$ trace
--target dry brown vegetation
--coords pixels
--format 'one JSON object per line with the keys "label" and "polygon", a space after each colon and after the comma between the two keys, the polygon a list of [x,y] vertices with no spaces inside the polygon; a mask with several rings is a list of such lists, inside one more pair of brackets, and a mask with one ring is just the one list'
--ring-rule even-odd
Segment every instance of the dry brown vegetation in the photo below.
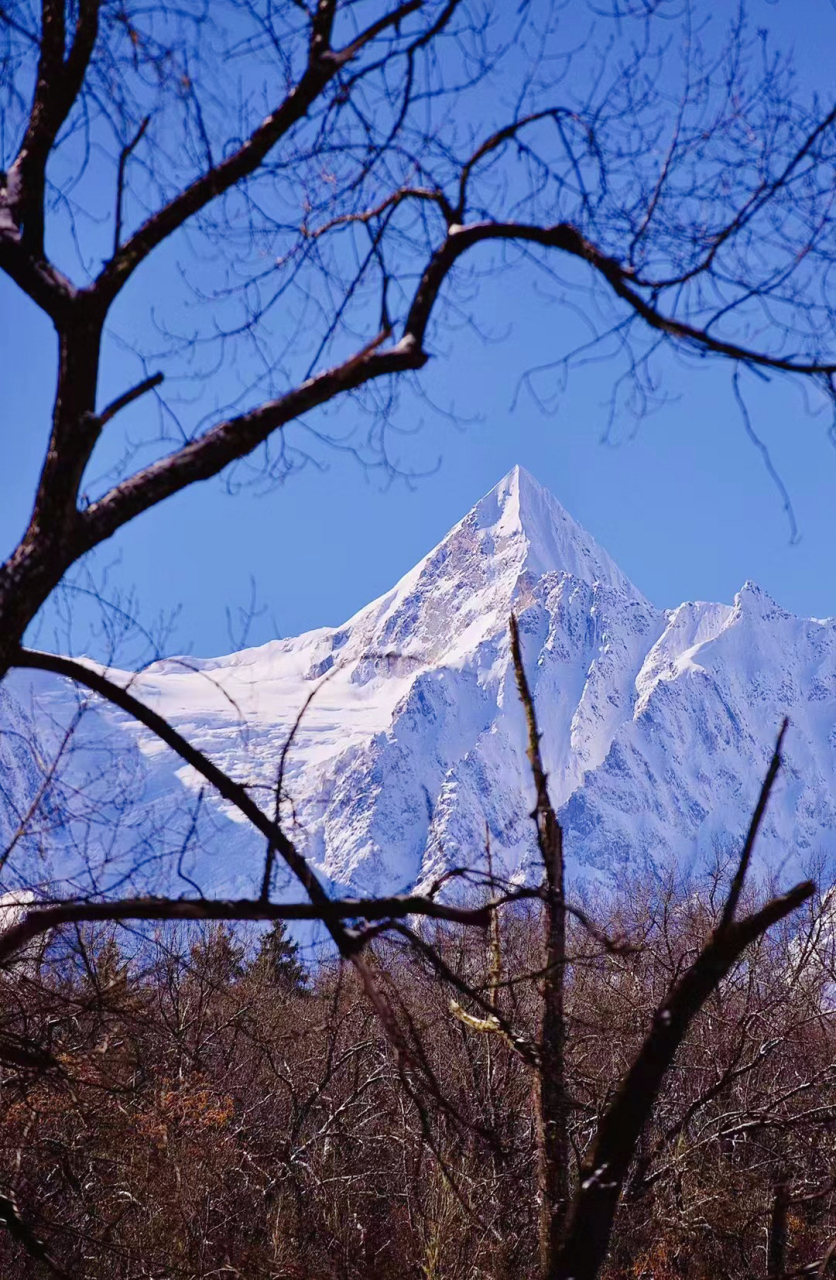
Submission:
{"label": "dry brown vegetation", "polygon": [[[90,1277],[534,1277],[538,1275],[536,1146],[530,1069],[500,1035],[477,1031],[450,1011],[460,992],[397,940],[376,944],[373,965],[393,997],[423,1078],[402,1063],[348,966],[322,957],[303,981],[283,942],[279,966],[224,926],[204,926],[199,933],[165,932],[152,938],[74,929],[6,971],[2,986],[2,1180],[28,1212],[28,1227],[61,1272]],[[832,1138],[836,1112],[836,1022],[832,1007],[835,950],[827,911],[817,904],[794,931],[786,924],[756,942],[694,1018],[632,1165],[604,1275],[611,1279],[815,1274],[836,1229]],[[621,941],[617,950],[602,950],[579,924],[570,925],[566,995],[567,1070],[573,1183],[605,1110],[672,982],[718,923],[708,886],[662,887],[635,883],[594,922]],[[482,936],[450,925],[432,925],[434,948],[455,975],[483,993],[495,990],[498,1010],[533,1039],[540,1008],[540,932],[534,906],[500,912],[502,972],[497,980],[495,948]],[[2,1275],[14,1278],[41,1274],[29,1248],[6,1233],[0,1239]]]}
{"label": "dry brown vegetation", "polygon": [[[389,1274],[391,1266],[427,1277],[526,1274],[545,1280],[593,1280],[602,1275],[655,1274],[712,1249],[712,1215],[731,1194],[772,1198],[764,1264],[769,1276],[789,1278],[800,1205],[826,1206],[826,1157],[806,1166],[830,1119],[831,1048],[824,1034],[811,1078],[797,1074],[803,1038],[830,1025],[831,909],[820,905],[805,933],[786,933],[788,920],[816,900],[812,879],[759,900],[745,887],[755,844],[782,761],[784,721],[736,865],[718,871],[705,894],[631,884],[626,897],[587,908],[566,898],[562,829],[552,806],[517,621],[509,619],[510,654],[526,719],[542,883],[522,887],[495,879],[487,831],[483,870],[452,870],[425,893],[370,899],[331,899],[300,851],[236,783],[155,714],[101,675],[66,658],[53,661],[148,725],[267,835],[262,893],[258,899],[156,898],[5,902],[0,950],[10,1010],[0,1058],[24,1093],[6,1119],[13,1161],[1,1174],[0,1222],[21,1254],[53,1275],[318,1275]],[[318,921],[331,946],[308,985],[284,922]],[[790,1153],[781,1146],[758,1165],[734,1158],[743,1139],[784,1132],[800,1137],[801,1174],[788,1175]],[[307,904],[271,900],[271,872],[278,854],[308,890]],[[760,1092],[704,1131],[717,1103],[751,1078]],[[699,1212],[691,1222],[682,1191],[694,1128]],[[717,1144],[740,1171],[739,1189],[709,1163]],[[728,1238],[742,1250],[763,1211],[735,1223]],[[254,954],[237,932],[246,921],[268,926]],[[830,1246],[808,1266],[824,1275],[832,1259]],[[684,1060],[689,1088],[668,1099]],[[203,932],[183,949],[187,921],[200,922]],[[778,925],[785,929],[771,953],[764,938]],[[120,950],[117,931],[131,928],[133,944]],[[790,1047],[789,1076],[773,1073]],[[697,1058],[686,1052],[702,1026]]]}

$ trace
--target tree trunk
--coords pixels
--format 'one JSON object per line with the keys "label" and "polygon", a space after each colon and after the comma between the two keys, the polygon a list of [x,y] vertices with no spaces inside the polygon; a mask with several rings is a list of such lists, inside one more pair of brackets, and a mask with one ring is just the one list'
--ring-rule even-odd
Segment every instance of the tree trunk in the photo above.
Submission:
{"label": "tree trunk", "polygon": [[546,868],[546,880],[544,970],[540,1040],[540,1068],[535,1077],[534,1097],[538,1152],[539,1246],[541,1272],[544,1277],[552,1276],[561,1243],[569,1198],[568,1112],[565,1088],[565,1034],[564,1011],[565,955],[565,919],[562,832],[551,810],[544,815],[542,846]]}
{"label": "tree trunk", "polygon": [[19,545],[0,569],[0,681],[4,678],[28,627],[68,569],[83,551],[77,496],[82,477],[99,434],[99,424],[95,414],[102,318],[98,308],[86,302],[73,302],[71,312],[59,331],[59,369],[50,439],[29,524]]}
{"label": "tree trunk", "polygon": [[767,1274],[770,1280],[782,1280],[785,1270],[787,1234],[787,1216],[789,1205],[789,1191],[786,1183],[783,1179],[776,1185],[770,1223],[767,1253]]}

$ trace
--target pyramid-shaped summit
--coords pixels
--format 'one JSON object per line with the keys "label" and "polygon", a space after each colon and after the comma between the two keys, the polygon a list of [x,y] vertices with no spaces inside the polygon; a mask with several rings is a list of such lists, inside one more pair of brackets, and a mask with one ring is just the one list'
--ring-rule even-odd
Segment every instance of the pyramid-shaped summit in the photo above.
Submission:
{"label": "pyramid-shaped summit", "polygon": [[[516,466],[396,586],[343,623],[214,660],[173,660],[131,677],[131,688],[228,772],[269,796],[275,788],[277,760],[285,760],[282,816],[304,856],[332,883],[358,893],[391,893],[433,883],[453,866],[480,865],[488,829],[495,873],[517,879],[539,878],[526,724],[516,695],[507,639],[510,611],[521,619],[523,657],[543,733],[542,750],[572,872],[621,876],[631,867],[713,864],[738,849],[772,752],[776,727],[787,714],[786,783],[776,794],[758,844],[765,865],[832,859],[836,812],[836,622],[794,618],[748,586],[731,606],[696,602],[665,612],[648,604],[602,549],[526,471]],[[107,875],[133,868],[137,849],[167,831],[173,850],[195,849],[183,871],[208,894],[249,898],[259,891],[264,842],[208,793],[196,820],[199,780],[121,716],[102,708],[76,728],[68,784],[102,759],[102,733],[111,732],[112,761],[147,771],[144,795],[126,826],[121,808],[113,825],[124,844],[102,852]],[[29,779],[3,745],[16,715],[8,697],[0,707],[0,775],[22,813],[38,789],[39,766]],[[57,850],[55,873],[77,883],[77,855]],[[60,689],[50,687],[46,724],[61,737]],[[146,892],[171,892],[170,866],[160,859]],[[22,672],[4,687],[22,709],[33,697]],[[88,832],[66,828],[66,849],[89,851]],[[76,715],[75,700],[67,694],[65,723]]]}
{"label": "pyramid-shaped summit", "polygon": [[[643,597],[598,544],[528,472],[517,465],[454,526],[443,540],[389,591],[350,619],[340,631],[341,663],[357,658],[363,666],[357,680],[391,670],[391,662],[381,663],[379,655],[396,655],[414,666],[461,661],[484,641],[506,634],[509,614],[528,598],[532,585],[548,574],[566,574],[587,584],[603,583],[628,601],[647,605]],[[331,657],[324,649],[315,671]]]}
{"label": "pyramid-shaped summit", "polygon": [[589,533],[571,517],[559,501],[524,468],[517,464],[473,509],[461,524],[474,520],[480,528],[489,531],[491,542],[517,542],[524,557],[523,568],[537,577],[550,572],[566,572],[586,582],[602,582],[630,598],[644,602],[643,596]]}

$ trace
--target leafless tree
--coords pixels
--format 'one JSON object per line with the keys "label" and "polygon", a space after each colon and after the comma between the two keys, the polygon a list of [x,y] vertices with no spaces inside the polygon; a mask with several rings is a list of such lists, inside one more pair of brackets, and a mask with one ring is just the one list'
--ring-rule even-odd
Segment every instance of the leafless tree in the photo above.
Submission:
{"label": "leafless tree", "polygon": [[[739,18],[719,49],[704,38],[698,9],[671,26],[660,5],[614,6],[585,41],[567,46],[561,9],[544,2],[493,11],[481,0],[410,0],[390,7],[341,0],[263,5],[254,0],[133,7],[45,0],[40,9],[14,2],[0,13],[4,166],[0,195],[0,265],[55,329],[56,392],[50,433],[28,529],[0,570],[0,674],[8,670],[29,623],[73,564],[158,504],[246,458],[269,441],[288,449],[292,423],[317,427],[317,411],[365,388],[388,403],[400,378],[420,375],[455,307],[478,317],[478,301],[465,302],[471,262],[503,269],[532,257],[553,280],[563,271],[598,294],[585,305],[591,324],[600,302],[608,319],[596,336],[620,344],[639,387],[659,346],[816,382],[829,394],[836,363],[827,343],[834,321],[828,287],[834,252],[831,206],[836,109],[818,112],[792,99],[789,70]],[[174,448],[147,438],[151,459],[97,486],[90,463],[120,413],[214,345],[230,353],[242,341],[249,353],[237,410],[184,421],[163,401],[164,420],[181,434]],[[171,251],[189,258],[201,280],[198,329],[177,335],[179,293],[163,317],[160,365],[103,406],[99,399],[123,308],[137,306],[131,286]]]}
{"label": "leafless tree", "polygon": [[[168,927],[154,938],[118,938],[109,925],[67,925],[0,980],[0,1062],[3,1074],[0,1170],[20,1231],[0,1245],[5,1274],[26,1275],[21,1246],[59,1273],[124,1276],[175,1269],[194,1277],[225,1267],[251,1275],[327,1273],[330,1265],[345,1277],[395,1276],[411,1270],[463,1280],[472,1275],[543,1277],[538,1255],[540,1110],[537,1047],[543,1020],[543,934],[533,926],[544,902],[501,907],[501,966],[486,933],[430,921],[416,943],[396,931],[373,943],[375,972],[392,996],[407,1047],[433,1078],[446,1107],[416,1089],[415,1069],[402,1070],[397,1048],[368,1005],[361,979],[332,959],[314,968],[304,988],[292,972],[286,985],[254,957],[246,937],[213,925]],[[836,1224],[830,1152],[836,1085],[833,1069],[834,1019],[826,993],[831,980],[832,917],[826,905],[813,900],[800,923],[757,938],[714,989],[681,1038],[633,1158],[603,1274],[617,1280],[641,1266],[655,1275],[754,1274],[775,1274],[816,1273]],[[635,881],[585,920],[568,913],[564,993],[566,1113],[570,1155],[569,1194],[577,1206],[621,1077],[646,1053],[646,1032],[723,917],[725,895]],[[747,917],[761,910],[751,891],[740,904]]]}
{"label": "leafless tree", "polygon": [[[533,706],[527,699],[545,889],[517,890],[471,909],[427,896],[368,901],[329,899],[306,857],[249,793],[120,684],[92,666],[22,647],[26,630],[73,565],[159,503],[265,449],[266,471],[293,464],[293,426],[317,430],[322,410],[359,393],[385,420],[400,381],[418,377],[455,313],[478,315],[477,262],[502,271],[531,258],[565,298],[580,282],[589,315],[605,308],[595,340],[617,343],[640,394],[661,348],[809,381],[830,396],[836,371],[828,283],[834,252],[831,212],[836,109],[819,112],[791,99],[788,69],[779,58],[760,63],[761,45],[739,18],[721,50],[702,43],[698,14],[684,14],[681,84],[672,96],[667,81],[671,30],[654,4],[615,8],[598,23],[629,24],[624,57],[591,34],[579,49],[565,46],[559,6],[525,4],[514,12],[464,0],[384,5],[321,0],[310,9],[300,2],[112,6],[96,0],[45,0],[37,13],[25,2],[0,9],[4,166],[0,192],[0,266],[55,329],[56,391],[50,432],[28,528],[0,570],[0,679],[12,667],[42,670],[73,680],[143,723],[245,816],[267,843],[262,894],[251,901],[86,898],[31,907],[0,935],[0,959],[9,960],[57,925],[134,920],[322,920],[394,1045],[406,1090],[416,1070],[442,1107],[445,1100],[364,951],[376,937],[414,915],[487,928],[504,901],[538,897],[546,903],[546,998],[537,1055],[541,1180],[547,1206],[540,1228],[544,1275],[594,1276],[600,1269],[626,1173],[667,1070],[695,1015],[748,945],[812,894],[809,882],[738,920],[736,914],[755,835],[780,761],[777,751],[721,921],[658,1009],[651,1031],[606,1112],[569,1206],[562,980],[566,920],[559,833],[539,761]],[[170,250],[185,255],[200,302],[199,332],[179,333],[178,294],[164,325],[158,366],[146,344],[138,382],[102,406],[100,389],[135,285]],[[244,351],[244,386],[228,409],[184,421],[160,387],[195,361]],[[162,429],[101,483],[92,478],[98,449],[124,412],[152,393],[159,398]],[[282,858],[307,900],[272,902],[271,869]],[[368,445],[381,453],[384,439],[374,427]],[[27,1232],[8,1210],[8,1229]],[[86,220],[105,205],[108,219]]]}

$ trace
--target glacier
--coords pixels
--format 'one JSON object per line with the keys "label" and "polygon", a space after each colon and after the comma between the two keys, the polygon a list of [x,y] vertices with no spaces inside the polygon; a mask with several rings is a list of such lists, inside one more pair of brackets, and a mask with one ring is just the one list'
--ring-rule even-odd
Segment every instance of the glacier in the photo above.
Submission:
{"label": "glacier", "polygon": [[[569,873],[578,879],[617,879],[630,869],[696,868],[732,857],[744,833],[784,715],[790,718],[784,765],[758,844],[760,864],[771,874],[830,868],[836,818],[836,621],[793,617],[750,581],[729,605],[695,602],[664,611],[651,605],[591,536],[522,467],[515,467],[391,590],[342,624],[213,659],[167,658],[138,673],[111,672],[270,808],[283,755],[281,815],[285,828],[331,887],[363,894],[391,893],[427,885],[453,867],[479,867],[489,838],[496,873],[520,882],[538,875],[524,722],[510,660],[508,621],[514,611],[537,709],[551,794],[564,828]],[[253,895],[263,867],[263,841],[147,731],[96,698],[82,701],[58,679],[15,672],[0,690],[0,848],[28,820],[4,875],[18,885],[63,880],[76,892],[127,884],[158,892]],[[50,756],[60,741],[65,755],[53,786],[43,786]]]}

